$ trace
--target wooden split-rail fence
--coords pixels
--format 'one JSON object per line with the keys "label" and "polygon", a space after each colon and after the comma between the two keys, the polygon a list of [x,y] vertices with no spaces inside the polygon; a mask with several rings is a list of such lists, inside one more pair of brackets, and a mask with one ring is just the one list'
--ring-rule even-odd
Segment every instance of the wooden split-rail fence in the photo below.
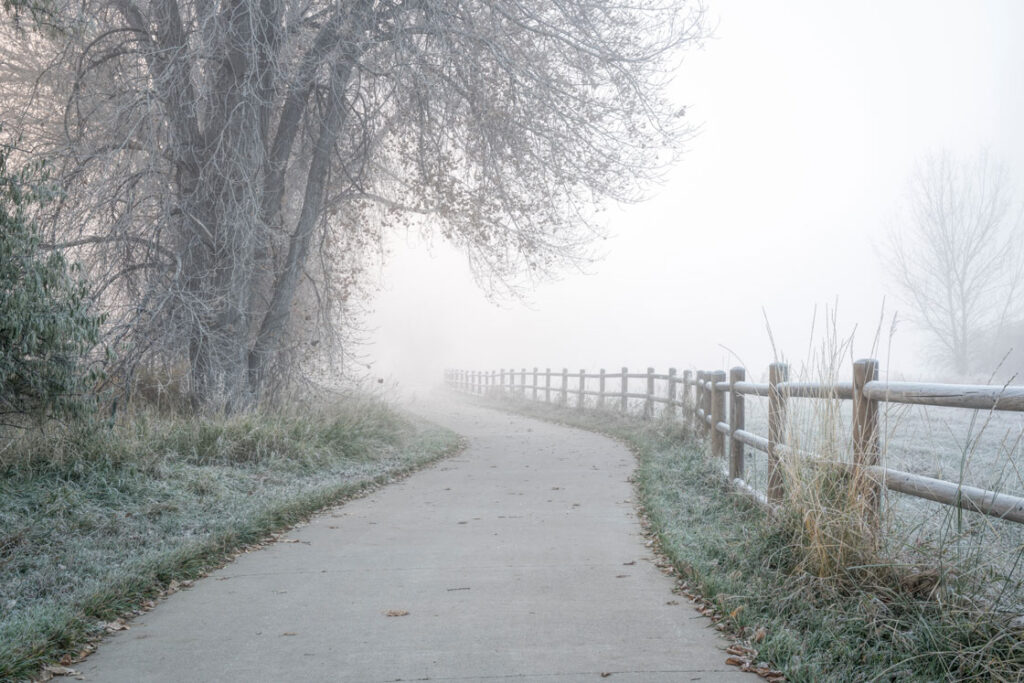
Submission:
{"label": "wooden split-rail fence", "polygon": [[[785,494],[781,460],[795,453],[787,443],[787,403],[792,398],[852,400],[853,404],[852,434],[852,463],[826,463],[849,469],[863,480],[869,509],[877,512],[882,488],[1024,524],[1024,498],[888,468],[880,464],[879,406],[881,402],[971,409],[1024,412],[1024,387],[897,382],[879,382],[879,364],[872,358],[853,362],[853,382],[823,383],[790,381],[788,364],[771,363],[767,383],[748,382],[742,366],[726,371],[693,371],[658,373],[651,367],[644,373],[632,373],[624,366],[620,372],[576,373],[534,369],[481,371],[445,370],[445,383],[451,388],[473,394],[516,397],[585,409],[593,397],[596,408],[629,411],[631,401],[641,401],[643,418],[652,418],[659,403],[670,416],[678,409],[685,424],[710,443],[711,456],[728,460],[728,477],[744,490],[775,506]],[[744,480],[745,446],[768,454],[768,486],[763,494],[755,491]],[[768,398],[768,435],[758,435],[746,430],[745,396]],[[637,380],[644,381],[644,391],[635,391]],[[657,393],[658,380],[665,383],[666,391]],[[597,380],[597,390],[592,389],[592,381]]]}

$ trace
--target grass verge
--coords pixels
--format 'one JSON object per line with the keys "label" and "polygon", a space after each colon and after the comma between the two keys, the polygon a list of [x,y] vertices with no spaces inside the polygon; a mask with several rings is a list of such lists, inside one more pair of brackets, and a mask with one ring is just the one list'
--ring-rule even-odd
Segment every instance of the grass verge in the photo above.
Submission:
{"label": "grass verge", "polygon": [[454,433],[399,414],[380,401],[354,397],[330,408],[293,415],[248,415],[225,419],[189,419],[143,414],[116,425],[51,426],[42,432],[21,433],[0,450],[0,680],[24,680],[36,674],[45,663],[78,658],[86,645],[104,633],[107,624],[181,582],[199,577],[237,552],[328,507],[458,451],[462,443]]}
{"label": "grass verge", "polygon": [[639,459],[634,481],[642,508],[661,549],[690,587],[711,603],[723,629],[758,651],[756,659],[769,662],[793,681],[855,680],[859,681],[1024,680],[1024,625],[1013,626],[1013,614],[996,613],[968,600],[922,588],[920,567],[903,567],[896,563],[834,567],[824,576],[812,573],[814,544],[807,544],[809,518],[797,513],[797,506],[772,514],[726,484],[719,465],[708,460],[703,444],[689,436],[677,421],[659,420],[647,422],[610,412],[582,411],[529,401],[484,401],[487,405],[606,434],[627,444]]}

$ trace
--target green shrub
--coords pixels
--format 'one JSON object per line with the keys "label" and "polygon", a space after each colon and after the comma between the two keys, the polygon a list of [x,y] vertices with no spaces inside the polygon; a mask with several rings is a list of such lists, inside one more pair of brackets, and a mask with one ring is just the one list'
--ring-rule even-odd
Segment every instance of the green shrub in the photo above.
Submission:
{"label": "green shrub", "polygon": [[100,319],[89,312],[86,284],[58,251],[43,251],[39,229],[25,211],[42,199],[33,181],[34,169],[12,170],[9,165],[10,149],[0,146],[0,417],[31,415],[39,419],[58,414],[75,414],[82,408],[91,377],[84,363],[85,355],[97,344]]}

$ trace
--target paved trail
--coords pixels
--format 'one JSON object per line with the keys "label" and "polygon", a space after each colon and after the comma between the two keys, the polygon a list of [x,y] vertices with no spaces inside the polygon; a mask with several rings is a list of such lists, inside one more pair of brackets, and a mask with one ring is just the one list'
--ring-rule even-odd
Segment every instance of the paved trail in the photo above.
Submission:
{"label": "paved trail", "polygon": [[328,511],[285,536],[291,540],[245,556],[169,599],[106,642],[80,668],[88,681],[341,681],[528,681],[562,683],[581,681],[649,682],[757,680],[724,664],[723,641],[685,601],[673,605],[672,582],[653,565],[633,512],[633,492],[627,480],[635,462],[628,450],[604,437],[463,404],[416,406],[427,417],[468,437],[471,446],[462,454],[365,498]]}

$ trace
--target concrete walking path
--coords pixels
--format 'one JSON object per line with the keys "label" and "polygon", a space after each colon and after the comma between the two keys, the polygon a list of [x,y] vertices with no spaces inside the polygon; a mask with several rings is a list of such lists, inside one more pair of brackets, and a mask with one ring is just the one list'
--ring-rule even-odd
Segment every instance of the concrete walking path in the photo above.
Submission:
{"label": "concrete walking path", "polygon": [[529,681],[563,683],[580,681],[655,682],[756,680],[724,664],[726,643],[686,601],[671,594],[673,581],[654,566],[637,521],[629,478],[635,459],[623,446],[598,435],[460,403],[413,407],[428,418],[467,436],[470,444],[465,452],[364,498],[327,511],[262,551],[246,554],[131,622],[131,629],[112,636],[77,667],[88,681],[347,681],[366,683],[393,681]]}

